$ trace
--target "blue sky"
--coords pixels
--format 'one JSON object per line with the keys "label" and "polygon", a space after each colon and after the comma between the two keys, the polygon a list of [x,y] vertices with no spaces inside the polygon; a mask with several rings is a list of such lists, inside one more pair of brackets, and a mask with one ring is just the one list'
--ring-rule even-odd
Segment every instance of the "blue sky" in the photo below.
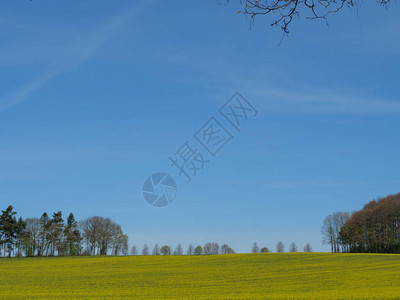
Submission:
{"label": "blue sky", "polygon": [[[347,9],[329,19],[329,26],[322,22],[295,20],[289,37],[280,44],[281,32],[268,26],[269,19],[258,18],[250,31],[248,20],[237,13],[238,3],[222,7],[213,1],[121,1],[82,1],[73,3],[66,1],[8,1],[0,3],[0,202],[2,209],[11,203],[22,217],[40,216],[43,212],[63,211],[65,215],[71,211],[80,219],[95,215],[109,216],[121,224],[130,237],[130,243],[141,248],[143,244],[203,244],[208,241],[227,242],[238,252],[249,251],[254,240],[274,250],[277,241],[282,240],[287,246],[294,240],[300,249],[309,241],[316,251],[330,251],[321,242],[320,227],[325,216],[336,211],[355,211],[376,197],[399,192],[400,170],[399,150],[400,80],[400,21],[395,4],[387,11],[374,3],[363,3],[357,11]],[[258,115],[245,123],[240,133],[188,184],[169,164],[168,158],[206,122],[236,91],[240,91],[258,110]],[[178,193],[173,203],[162,209],[151,208],[142,198],[141,187],[147,176],[160,171],[170,173],[177,181]]]}

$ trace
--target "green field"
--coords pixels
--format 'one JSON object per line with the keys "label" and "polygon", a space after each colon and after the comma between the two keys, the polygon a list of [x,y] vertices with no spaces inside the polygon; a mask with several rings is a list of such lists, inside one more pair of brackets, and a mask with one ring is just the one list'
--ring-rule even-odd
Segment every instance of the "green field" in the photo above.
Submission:
{"label": "green field", "polygon": [[155,256],[36,258],[0,259],[0,298],[5,299],[81,298],[138,299],[365,299],[381,299],[385,298],[400,299],[400,255],[304,253],[270,253],[266,254],[244,254],[205,256]]}

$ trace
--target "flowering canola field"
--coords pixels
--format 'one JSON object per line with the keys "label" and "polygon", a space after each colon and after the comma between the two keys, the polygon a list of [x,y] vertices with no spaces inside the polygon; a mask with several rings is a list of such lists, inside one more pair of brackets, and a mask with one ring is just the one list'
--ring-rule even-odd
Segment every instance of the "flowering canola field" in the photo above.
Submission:
{"label": "flowering canola field", "polygon": [[136,256],[114,257],[72,257],[0,259],[0,299],[43,299],[47,298],[88,299],[266,299],[400,299],[400,255],[364,254],[294,253],[269,253],[265,254],[239,254],[207,256]]}

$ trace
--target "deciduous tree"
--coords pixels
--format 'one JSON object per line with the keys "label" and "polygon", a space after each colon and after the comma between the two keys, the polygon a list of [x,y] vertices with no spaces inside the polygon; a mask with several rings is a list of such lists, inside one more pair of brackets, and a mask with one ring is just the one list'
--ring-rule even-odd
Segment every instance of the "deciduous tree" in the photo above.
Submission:
{"label": "deciduous tree", "polygon": [[289,247],[289,252],[297,252],[297,247],[295,243],[293,242],[292,242]]}
{"label": "deciduous tree", "polygon": [[171,255],[171,250],[170,246],[166,245],[162,246],[160,251],[162,255]]}
{"label": "deciduous tree", "polygon": [[152,251],[152,255],[160,255],[160,249],[158,244],[155,244],[155,245]]}
{"label": "deciduous tree", "polygon": [[136,256],[138,253],[137,247],[133,245],[131,248],[131,253],[130,251],[131,255]]}
{"label": "deciduous tree", "polygon": [[175,255],[183,255],[183,250],[181,245],[179,243],[178,245],[174,251],[173,255],[174,254]]}
{"label": "deciduous tree", "polygon": [[[300,12],[307,20],[323,20],[327,21],[328,16],[339,12],[344,8],[348,8],[357,7],[361,1],[355,0],[274,0],[241,0],[240,2],[244,6],[237,12],[250,17],[251,22],[254,22],[256,16],[271,16],[270,26],[279,26],[287,35],[289,32],[289,27],[293,20],[300,16]],[[382,6],[387,6],[391,0],[376,0]],[[230,2],[233,0],[226,0],[226,2]]]}
{"label": "deciduous tree", "polygon": [[236,252],[227,244],[223,244],[221,247],[220,253],[223,254],[233,254]]}
{"label": "deciduous tree", "polygon": [[255,241],[252,248],[252,251],[250,252],[255,253],[259,253],[259,247],[257,243]]}
{"label": "deciduous tree", "polygon": [[312,248],[310,244],[308,243],[307,243],[304,248],[303,251],[306,252],[312,252]]}
{"label": "deciduous tree", "polygon": [[219,247],[218,243],[212,242],[214,243],[206,243],[203,248],[203,254],[206,255],[214,255],[219,253]]}
{"label": "deciduous tree", "polygon": [[142,255],[150,255],[149,248],[145,243],[142,250]]}
{"label": "deciduous tree", "polygon": [[284,252],[284,245],[282,241],[279,241],[276,246],[276,252]]}
{"label": "deciduous tree", "polygon": [[203,250],[201,246],[199,244],[194,250],[194,255],[201,255],[203,254]]}
{"label": "deciduous tree", "polygon": [[190,244],[187,251],[187,255],[193,255],[194,253],[194,248],[192,244]]}

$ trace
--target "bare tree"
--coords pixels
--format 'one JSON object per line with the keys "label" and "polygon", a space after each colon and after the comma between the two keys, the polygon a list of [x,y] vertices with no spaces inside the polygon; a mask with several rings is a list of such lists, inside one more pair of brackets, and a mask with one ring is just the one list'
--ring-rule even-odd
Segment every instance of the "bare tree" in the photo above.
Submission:
{"label": "bare tree", "polygon": [[181,245],[179,243],[178,245],[173,253],[175,255],[183,255],[183,250]]}
{"label": "bare tree", "polygon": [[234,254],[235,252],[229,245],[225,244],[224,243],[221,247],[220,253],[223,254]]}
{"label": "bare tree", "polygon": [[[345,7],[351,8],[352,7],[358,6],[360,1],[356,0],[278,0],[240,0],[243,5],[243,8],[237,12],[250,17],[251,22],[254,22],[255,16],[262,15],[273,16],[271,26],[277,26],[281,28],[285,34],[289,34],[289,26],[295,18],[300,16],[300,10],[305,16],[307,20],[316,20],[321,19],[327,21],[327,17],[340,11]],[[392,0],[376,0],[380,5],[385,6]],[[226,0],[226,2],[230,2],[232,0]]]}
{"label": "bare tree", "polygon": [[257,243],[255,241],[252,248],[252,251],[250,252],[255,253],[259,253],[259,247]]}
{"label": "bare tree", "polygon": [[89,218],[80,222],[79,225],[81,230],[84,243],[86,245],[86,249],[85,253],[89,255],[95,255],[96,243],[97,240],[96,227],[94,223],[93,224],[94,220],[93,218]]}
{"label": "bare tree", "polygon": [[276,246],[276,252],[284,252],[284,244],[280,241],[279,241]]}
{"label": "bare tree", "polygon": [[128,252],[128,236],[122,232],[121,226],[116,223],[110,219],[98,216],[94,216],[86,219],[80,222],[80,226],[82,233],[83,240],[86,245],[88,252],[92,255],[106,255],[110,252],[115,255]]}
{"label": "bare tree", "polygon": [[149,248],[147,245],[148,244],[144,244],[142,251],[142,255],[150,255]]}
{"label": "bare tree", "polygon": [[310,244],[308,243],[307,243],[304,248],[303,251],[306,252],[312,252],[312,248]]}
{"label": "bare tree", "polygon": [[160,249],[158,244],[155,244],[155,245],[152,251],[152,255],[160,255]]}
{"label": "bare tree", "polygon": [[214,243],[215,242],[211,243],[206,243],[203,248],[203,254],[208,255],[214,255],[219,253],[219,247],[218,243]]}
{"label": "bare tree", "polygon": [[340,252],[340,248],[343,247],[340,234],[341,229],[346,222],[350,217],[349,213],[345,212],[337,212],[330,215],[325,218],[322,226],[321,231],[323,238],[322,244],[329,244],[331,247],[331,252]]}
{"label": "bare tree", "polygon": [[295,243],[293,242],[292,242],[289,247],[289,252],[297,252],[297,247]]}
{"label": "bare tree", "polygon": [[322,226],[321,231],[323,238],[322,244],[329,244],[331,247],[331,253],[336,252],[334,247],[335,243],[334,241],[335,239],[334,226],[333,217],[334,216],[330,215],[325,218]]}
{"label": "bare tree", "polygon": [[108,253],[108,249],[112,246],[113,240],[118,233],[116,232],[119,231],[119,230],[116,223],[112,221],[108,218],[99,217],[100,225],[98,229],[98,234],[99,244],[98,242],[100,256],[101,255],[107,255]]}
{"label": "bare tree", "polygon": [[342,241],[341,236],[341,231],[343,227],[350,218],[350,214],[347,212],[338,212],[333,214],[334,227],[335,235],[335,246],[336,252],[344,251],[345,246]]}
{"label": "bare tree", "polygon": [[40,243],[40,235],[39,235],[41,228],[40,220],[37,218],[28,218],[24,221],[26,222],[26,227],[25,236],[23,239],[22,243],[23,249],[27,257],[28,256],[35,256],[38,251]]}
{"label": "bare tree", "polygon": [[187,251],[187,255],[193,255],[194,253],[194,248],[192,244],[190,244]]}
{"label": "bare tree", "polygon": [[112,249],[113,255],[117,255],[121,253],[123,255],[127,255],[128,249],[128,235],[123,233],[120,226],[116,225],[113,231],[113,234],[111,238]]}
{"label": "bare tree", "polygon": [[136,256],[138,253],[137,247],[133,245],[131,248],[131,255]]}
{"label": "bare tree", "polygon": [[211,243],[206,243],[203,248],[203,254],[208,255],[212,254],[211,245]]}

